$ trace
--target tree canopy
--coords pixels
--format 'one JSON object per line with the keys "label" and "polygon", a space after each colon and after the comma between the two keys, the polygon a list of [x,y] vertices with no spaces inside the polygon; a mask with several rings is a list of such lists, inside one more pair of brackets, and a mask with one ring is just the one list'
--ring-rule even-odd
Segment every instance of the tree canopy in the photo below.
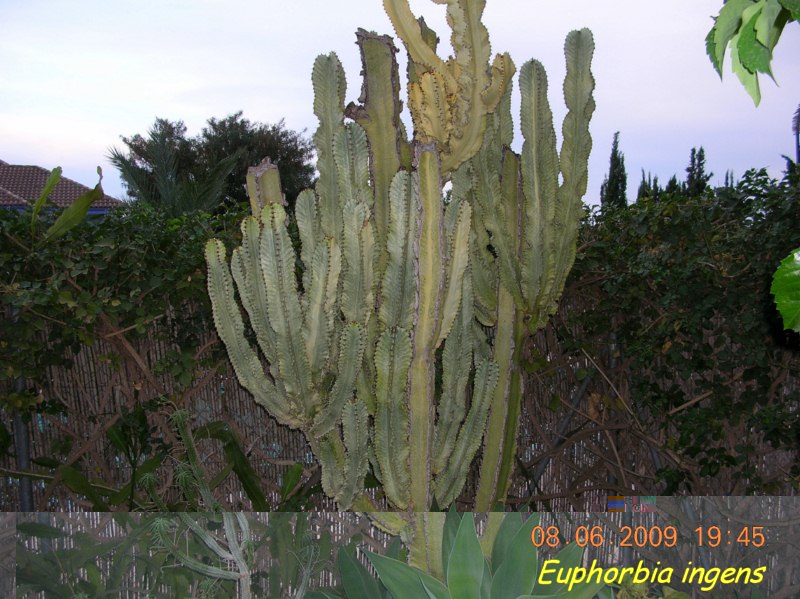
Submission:
{"label": "tree canopy", "polygon": [[[661,188],[657,177],[653,178],[651,174],[642,171],[642,178],[637,193],[637,202],[644,198],[659,200],[663,194],[672,195],[680,193],[693,197],[701,197],[711,190],[709,182],[714,173],[707,173],[705,169],[705,152],[702,146],[698,149],[691,148],[689,165],[685,168],[686,176],[685,181],[679,182],[676,174],[672,176],[665,187]],[[726,174],[726,187],[732,187],[731,176]]]}
{"label": "tree canopy", "polygon": [[110,158],[120,171],[123,182],[132,198],[159,206],[174,214],[195,210],[211,210],[220,204],[235,205],[248,202],[244,185],[247,168],[268,157],[278,165],[287,202],[291,208],[299,192],[314,184],[313,145],[302,133],[287,129],[283,120],[271,125],[249,121],[240,111],[221,119],[211,117],[199,135],[188,137],[185,122],[157,118],[148,133],[121,137],[126,149],[111,148]]}

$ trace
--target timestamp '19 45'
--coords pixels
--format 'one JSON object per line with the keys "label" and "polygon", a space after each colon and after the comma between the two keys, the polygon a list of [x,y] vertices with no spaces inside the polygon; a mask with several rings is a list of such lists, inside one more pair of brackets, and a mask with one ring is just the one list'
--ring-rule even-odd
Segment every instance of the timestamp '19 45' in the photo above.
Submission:
{"label": "timestamp '19 45'", "polygon": [[714,525],[710,526],[699,526],[695,530],[698,546],[704,546],[712,548],[727,544],[728,545],[735,544],[747,546],[751,545],[756,548],[762,547],[766,542],[763,526],[746,526],[737,531],[727,530],[723,531],[719,526]]}
{"label": "timestamp '19 45'", "polygon": [[[623,547],[662,547],[671,548],[677,545],[679,538],[678,529],[674,526],[621,526],[618,535],[609,535],[603,527],[598,525],[588,526],[578,526],[571,538],[565,537],[557,526],[552,525],[547,527],[537,526],[532,529],[531,538],[533,545],[539,548],[545,545],[552,548],[573,542],[581,547],[601,547],[608,544]],[[724,531],[717,525],[697,527],[694,531],[698,546],[702,546],[714,548],[724,544],[736,544],[761,548],[766,542],[763,526],[748,526],[736,531],[728,530]]]}

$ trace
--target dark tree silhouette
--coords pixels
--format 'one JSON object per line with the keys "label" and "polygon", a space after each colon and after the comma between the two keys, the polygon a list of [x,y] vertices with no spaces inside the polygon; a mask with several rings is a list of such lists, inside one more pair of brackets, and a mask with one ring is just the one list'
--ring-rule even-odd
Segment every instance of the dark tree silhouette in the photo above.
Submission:
{"label": "dark tree silhouette", "polygon": [[627,176],[624,161],[624,156],[619,150],[619,131],[614,134],[610,162],[609,172],[601,186],[600,194],[601,206],[605,208],[624,208],[627,204],[627,197],[626,193],[627,183]]}
{"label": "dark tree silhouette", "polygon": [[282,188],[291,212],[298,193],[314,183],[313,146],[302,134],[287,129],[283,121],[270,125],[252,122],[244,118],[241,111],[222,119],[210,118],[200,134],[194,137],[187,137],[187,128],[183,122],[158,118],[146,136],[138,134],[121,138],[127,149],[111,148],[109,155],[112,162],[120,171],[123,182],[132,198],[160,206],[173,215],[192,210],[212,210],[221,205],[234,205],[246,203],[245,176],[248,167],[259,163],[267,156],[277,163],[281,176]]}

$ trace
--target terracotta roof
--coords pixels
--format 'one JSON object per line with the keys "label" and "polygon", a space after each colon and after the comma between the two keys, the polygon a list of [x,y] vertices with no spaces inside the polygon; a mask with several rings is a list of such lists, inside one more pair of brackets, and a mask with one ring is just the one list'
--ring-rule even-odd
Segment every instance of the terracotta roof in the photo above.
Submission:
{"label": "terracotta roof", "polygon": [[[34,202],[39,196],[50,174],[48,170],[38,166],[20,165],[11,165],[0,160],[0,206],[19,206]],[[65,208],[73,201],[91,189],[63,176],[50,195],[50,201],[57,207]],[[93,209],[107,209],[122,205],[120,201],[106,194],[103,198],[91,204]]]}

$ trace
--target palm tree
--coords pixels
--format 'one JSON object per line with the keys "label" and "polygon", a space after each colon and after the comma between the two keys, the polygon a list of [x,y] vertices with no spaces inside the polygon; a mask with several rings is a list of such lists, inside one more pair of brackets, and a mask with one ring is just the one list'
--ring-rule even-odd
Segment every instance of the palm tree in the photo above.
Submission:
{"label": "palm tree", "polygon": [[198,180],[193,176],[179,172],[177,165],[177,147],[165,129],[152,128],[149,132],[149,163],[147,167],[138,165],[135,158],[114,147],[109,150],[109,159],[120,172],[121,177],[129,195],[138,201],[144,202],[162,210],[169,217],[176,217],[191,211],[211,211],[219,205],[224,197],[226,179],[235,168],[238,157],[238,153],[220,160],[202,180]]}

